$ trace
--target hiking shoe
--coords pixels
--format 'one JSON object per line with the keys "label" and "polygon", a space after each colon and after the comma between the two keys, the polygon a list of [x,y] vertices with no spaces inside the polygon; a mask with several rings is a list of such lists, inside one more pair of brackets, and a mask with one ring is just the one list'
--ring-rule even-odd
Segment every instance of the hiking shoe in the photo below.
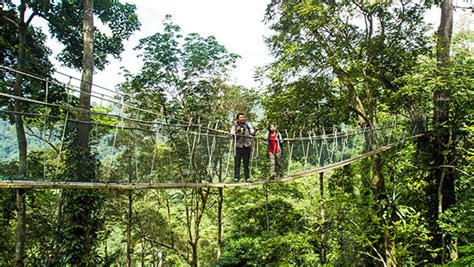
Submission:
{"label": "hiking shoe", "polygon": [[252,180],[250,179],[246,179],[247,184],[248,183],[252,183]]}
{"label": "hiking shoe", "polygon": [[270,178],[270,180],[274,180],[275,179],[275,175],[271,175]]}

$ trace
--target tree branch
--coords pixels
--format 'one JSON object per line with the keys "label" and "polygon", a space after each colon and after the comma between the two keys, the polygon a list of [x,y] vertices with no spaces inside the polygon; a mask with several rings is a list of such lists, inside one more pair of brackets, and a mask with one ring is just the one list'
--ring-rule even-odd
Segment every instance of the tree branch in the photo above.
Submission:
{"label": "tree branch", "polygon": [[[387,265],[383,257],[382,256],[374,246],[369,242],[370,247],[374,250],[379,258],[377,259],[381,261],[384,267],[387,267]],[[351,219],[348,220],[353,224],[360,230],[361,230],[361,229],[357,223],[356,223]],[[375,258],[377,257],[375,257],[371,255],[371,257]]]}
{"label": "tree branch", "polygon": [[371,125],[371,124],[368,118],[366,117],[364,113],[363,113],[355,107],[351,105],[349,107],[358,115],[364,119],[364,121],[370,125]]}
{"label": "tree branch", "polygon": [[19,28],[19,23],[16,21],[12,19],[5,15],[2,15],[3,18],[14,25],[15,27]]}
{"label": "tree branch", "polygon": [[29,26],[33,19],[38,13],[37,11],[33,11],[32,13],[25,23],[25,27],[27,28]]}
{"label": "tree branch", "polygon": [[191,264],[191,261],[190,261],[185,253],[179,250],[173,246],[163,243],[154,239],[148,238],[149,237],[144,237],[144,239],[152,243],[154,243],[164,247],[171,250],[175,251],[180,256],[189,264]]}
{"label": "tree branch", "polygon": [[33,137],[37,138],[42,141],[46,143],[54,149],[57,154],[59,154],[59,149],[53,144],[48,140],[44,138],[43,137],[36,134],[34,132],[28,125],[25,125],[25,127],[29,132],[27,134]]}

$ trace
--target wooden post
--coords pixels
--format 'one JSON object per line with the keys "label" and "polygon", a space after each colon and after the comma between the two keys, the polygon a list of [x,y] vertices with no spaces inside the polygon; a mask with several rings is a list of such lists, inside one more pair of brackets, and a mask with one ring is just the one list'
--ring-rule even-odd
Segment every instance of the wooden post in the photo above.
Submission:
{"label": "wooden post", "polygon": [[265,207],[266,223],[266,230],[268,231],[270,228],[269,216],[268,211],[268,193],[267,186],[265,183],[263,186],[265,198]]}
{"label": "wooden post", "polygon": [[[132,208],[133,200],[132,191],[128,191],[128,201],[127,220],[127,267],[131,267],[132,265],[132,260],[131,256],[132,252],[132,238],[131,234],[132,222]],[[130,180],[129,178],[129,182],[131,182]]]}
{"label": "wooden post", "polygon": [[[217,258],[218,262],[221,258],[222,252],[222,218],[223,198],[223,188],[221,187],[219,188],[218,189],[218,223],[217,244]],[[222,181],[222,161],[220,158],[219,163],[219,183],[223,182]]]}
{"label": "wooden post", "polygon": [[324,199],[324,172],[320,172],[322,173],[319,173],[319,180],[320,200],[320,213],[322,224],[323,224],[321,236],[321,241],[320,260],[322,264],[323,264],[327,262],[326,239],[325,227],[324,225],[326,220],[325,216]]}

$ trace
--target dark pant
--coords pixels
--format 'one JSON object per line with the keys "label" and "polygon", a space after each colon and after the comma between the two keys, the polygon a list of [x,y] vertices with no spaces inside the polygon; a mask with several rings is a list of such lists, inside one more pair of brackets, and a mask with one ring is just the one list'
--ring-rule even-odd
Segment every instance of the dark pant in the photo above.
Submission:
{"label": "dark pant", "polygon": [[250,175],[249,170],[249,163],[251,152],[251,151],[250,147],[244,147],[242,148],[236,148],[236,153],[234,159],[234,166],[235,164],[234,173],[234,178],[238,180],[240,179],[240,170],[241,160],[243,160],[244,167],[244,171],[245,179],[248,180]]}

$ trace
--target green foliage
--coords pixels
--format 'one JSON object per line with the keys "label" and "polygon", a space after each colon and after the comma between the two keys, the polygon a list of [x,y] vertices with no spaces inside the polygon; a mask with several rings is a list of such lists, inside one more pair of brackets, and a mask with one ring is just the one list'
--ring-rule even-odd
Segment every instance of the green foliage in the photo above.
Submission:
{"label": "green foliage", "polygon": [[[436,90],[441,88],[449,92],[450,100],[450,118],[445,124],[441,125],[441,129],[448,129],[451,134],[450,142],[447,146],[448,150],[444,153],[451,153],[453,161],[447,167],[455,173],[456,181],[456,202],[453,207],[445,211],[441,219],[436,218],[436,223],[443,233],[453,237],[460,247],[459,262],[470,261],[469,247],[473,236],[464,231],[472,232],[472,215],[467,207],[472,205],[473,191],[467,184],[472,183],[472,161],[473,157],[472,142],[473,130],[471,126],[474,120],[473,113],[474,107],[472,103],[474,82],[472,77],[474,68],[473,57],[464,49],[460,49],[458,54],[452,58],[451,63],[445,68],[434,67],[432,60],[427,60],[419,65],[419,70],[406,76],[407,85],[403,90],[416,92],[425,91],[427,96]],[[432,131],[428,137],[431,142],[421,152],[417,160],[427,165],[428,168],[436,168],[432,155],[426,152],[437,148],[433,141],[440,132]],[[428,183],[419,188],[434,188],[434,181],[428,179]],[[429,103],[430,100],[421,98],[424,103]],[[431,199],[429,195],[420,195],[427,199]],[[431,198],[432,203],[437,201]],[[425,207],[428,214],[429,208]],[[462,250],[467,251],[462,254]]]}
{"label": "green foliage", "polygon": [[[40,28],[29,26],[26,41],[27,46],[25,58],[26,64],[24,71],[44,77],[51,77],[52,64],[48,58],[52,51],[44,44],[47,38]],[[19,36],[18,29],[14,23],[18,23],[19,19],[19,14],[13,9],[1,13],[0,20],[2,24],[0,31],[0,54],[2,57],[1,64],[11,68],[17,68],[17,64]],[[22,94],[37,99],[44,99],[46,94],[45,83],[25,76],[22,85]],[[4,93],[13,94],[13,88],[15,80],[15,73],[9,71],[3,70],[0,74],[0,92]],[[50,85],[50,91],[48,97],[51,103],[65,98],[64,92],[61,92],[56,86]],[[13,100],[8,98],[2,97],[0,100],[0,108],[8,110],[13,110]],[[44,111],[40,106],[23,103],[22,108],[24,112],[33,112]],[[0,112],[0,117],[7,119],[13,123],[13,117],[11,113]],[[58,114],[58,110],[51,112],[53,115]]]}
{"label": "green foliage", "polygon": [[61,194],[64,202],[63,211],[63,220],[56,238],[60,242],[59,247],[59,256],[56,260],[58,264],[74,264],[88,266],[92,266],[100,262],[95,250],[98,244],[98,231],[102,229],[104,218],[101,209],[103,201],[103,192],[87,190],[66,190]]}
{"label": "green foliage", "polygon": [[[270,194],[277,196],[270,199],[266,208],[260,189],[243,192],[233,190],[227,201],[230,224],[225,237],[225,248],[223,257],[219,264],[223,266],[262,265],[279,265],[284,264],[313,265],[318,261],[313,244],[314,237],[311,231],[311,225],[303,210],[292,203],[291,195],[297,200],[303,197],[297,188],[283,186],[275,188],[270,188]],[[267,211],[269,220],[267,226]]]}
{"label": "green foliage", "polygon": [[[99,263],[100,258],[98,257],[96,249],[98,245],[99,233],[104,224],[104,216],[102,207],[104,202],[104,192],[95,190],[64,190],[61,194],[62,205],[60,206],[61,218],[56,235],[56,240],[58,248],[58,255],[54,260],[56,264],[74,264],[78,265],[91,266]],[[77,135],[74,129],[70,129],[68,133],[68,137],[65,141],[66,159],[66,166],[63,179],[68,179],[77,178],[83,181],[95,181],[97,176],[98,163],[94,154],[79,149],[76,141]],[[78,168],[80,168],[81,177],[77,177]]]}
{"label": "green foliage", "polygon": [[[268,119],[284,127],[304,130],[351,123],[353,116],[362,117],[366,124],[385,122],[393,114],[408,116],[414,121],[433,112],[433,91],[442,90],[449,92],[450,118],[448,125],[441,126],[451,132],[449,149],[443,152],[452,154],[454,160],[448,168],[454,168],[458,185],[465,184],[467,174],[472,173],[471,164],[465,160],[473,157],[470,148],[472,137],[470,130],[472,123],[472,77],[472,53],[469,49],[469,41],[472,36],[467,29],[455,38],[455,56],[449,66],[438,68],[432,57],[427,25],[423,21],[424,12],[436,2],[416,3],[412,1],[391,2],[383,1],[368,2],[344,1],[284,1],[274,0],[267,7],[266,20],[275,32],[267,41],[275,59],[265,74],[272,81],[267,88],[269,95],[264,102]],[[335,227],[325,230],[347,241],[343,244],[331,238],[327,242],[332,249],[328,255],[335,262],[343,264],[379,264],[384,261],[389,264],[408,265],[432,262],[440,252],[438,248],[431,247],[433,235],[429,213],[435,211],[436,189],[430,191],[436,181],[427,179],[424,164],[428,163],[431,168],[438,168],[424,151],[437,151],[427,139],[434,139],[438,133],[432,132],[425,138],[420,139],[417,147],[406,146],[398,149],[397,154],[386,153],[371,160],[336,171],[329,181],[331,198],[336,197],[338,205],[328,199],[326,212],[328,223],[337,216],[339,222],[344,221],[336,233],[332,233]],[[457,192],[458,196],[455,211],[446,211],[446,217],[436,222],[444,233],[457,238],[459,226],[467,222],[466,217],[455,217],[454,213],[462,214],[471,196],[471,190],[458,186]]]}
{"label": "green foliage", "polygon": [[351,118],[349,110],[345,109],[340,99],[341,93],[328,78],[321,77],[314,79],[306,77],[294,82],[287,84],[276,83],[270,89],[271,94],[264,98],[263,103],[266,113],[266,124],[273,123],[279,126],[280,130],[286,130],[299,133],[300,130],[307,131],[323,127],[330,127],[344,123],[350,122]]}
{"label": "green foliage", "polygon": [[26,204],[27,206],[27,216],[28,224],[27,229],[29,233],[35,233],[27,235],[26,245],[28,258],[25,259],[25,265],[39,265],[44,264],[52,257],[51,252],[54,251],[55,242],[56,218],[53,213],[56,211],[59,198],[58,194],[45,191],[28,191]]}
{"label": "green foliage", "polygon": [[[217,42],[214,36],[203,37],[196,33],[192,33],[185,36],[180,33],[180,27],[171,21],[171,16],[167,16],[164,25],[164,32],[158,32],[151,36],[141,39],[136,49],[141,51],[140,57],[145,61],[139,73],[135,75],[129,74],[127,82],[121,86],[123,91],[133,93],[139,101],[145,100],[143,108],[151,110],[160,110],[177,117],[186,118],[199,116],[210,119],[219,119],[224,110],[219,110],[219,105],[229,90],[231,94],[235,94],[235,90],[224,84],[229,70],[233,67],[238,57],[235,53],[229,53],[225,47]],[[218,110],[209,110],[208,107],[217,107]],[[224,113],[224,119],[228,114]]]}
{"label": "green foliage", "polygon": [[[162,31],[140,40],[136,48],[143,60],[143,67],[135,75],[126,71],[126,81],[119,88],[144,104],[139,107],[165,114],[163,118],[124,109],[130,117],[174,123],[191,122],[204,124],[217,122],[224,130],[237,111],[244,111],[254,121],[261,101],[265,114],[264,123],[273,123],[294,133],[353,125],[357,116],[365,116],[366,122],[385,123],[394,115],[416,117],[433,112],[432,94],[441,87],[449,92],[451,117],[445,126],[451,133],[449,152],[455,156],[449,166],[456,175],[456,202],[436,223],[442,232],[456,241],[459,258],[449,265],[473,265],[474,220],[472,179],[474,154],[473,145],[473,57],[468,45],[472,40],[472,32],[464,31],[454,39],[452,62],[444,68],[438,68],[431,56],[431,45],[423,19],[424,11],[437,1],[422,4],[411,1],[289,1],[273,0],[268,7],[266,20],[275,32],[267,41],[276,60],[259,74],[260,79],[270,78],[265,96],[241,86],[228,84],[228,75],[239,57],[229,51],[212,36],[204,37],[196,33],[186,34],[167,17]],[[430,143],[422,139],[406,143],[382,154],[324,174],[322,186],[313,176],[293,182],[238,189],[224,188],[222,258],[216,259],[218,192],[199,189],[132,192],[131,264],[191,265],[194,252],[200,265],[236,266],[312,266],[325,264],[340,266],[378,266],[382,261],[404,266],[432,264],[441,250],[433,245],[427,214],[433,209],[426,200],[434,197],[427,189],[435,182],[426,178],[433,162],[429,155],[423,153]],[[28,180],[70,181],[81,170],[80,181],[135,182],[192,182],[215,181],[221,177],[225,159],[218,159],[208,168],[208,151],[204,141],[191,145],[196,137],[173,128],[155,126],[161,135],[124,128],[135,124],[124,121],[123,127],[95,127],[91,133],[92,153],[85,153],[76,146],[75,122],[68,122],[65,145],[59,158],[57,149],[64,125],[54,119],[24,119],[29,128]],[[45,191],[31,190],[26,193],[28,231],[25,264],[30,265],[126,265],[128,192],[81,190]],[[66,65],[80,69],[82,45],[82,9],[79,1],[71,0],[46,4],[42,1],[26,1],[27,8],[48,20],[52,36],[65,45],[59,59]],[[104,69],[108,54],[118,58],[124,41],[140,27],[134,5],[114,1],[95,1],[95,15],[112,34],[96,31],[95,68]],[[0,197],[0,265],[13,265],[16,222],[15,213],[15,195],[11,190],[1,189]],[[47,36],[30,26],[27,42],[27,71],[44,76],[50,76],[49,49],[43,45]],[[0,119],[0,179],[10,179],[16,174],[14,125]],[[16,66],[17,29],[4,18],[19,19],[14,9],[0,15],[0,52],[4,65]],[[45,98],[45,84],[26,79],[22,89],[25,94],[39,100]],[[1,72],[0,91],[10,93],[14,78],[10,73]],[[67,99],[62,88],[50,87],[49,100],[60,103]],[[39,108],[32,105],[23,105],[24,110],[63,116],[64,110]],[[119,121],[93,115],[92,121],[113,126]],[[258,168],[251,167],[254,177],[264,177],[267,170]],[[289,164],[292,171],[306,170],[301,161]],[[217,149],[228,148],[226,138],[216,142]],[[95,107],[95,111],[110,113],[115,107]],[[11,109],[12,102],[3,99],[0,106]],[[37,136],[49,136],[50,144],[43,143]],[[265,166],[269,162],[260,156],[260,165]],[[424,137],[430,140],[436,132]],[[12,116],[1,115],[11,121]]]}
{"label": "green foliage", "polygon": [[[19,15],[16,9],[8,9],[1,12],[0,20],[2,25],[0,29],[0,53],[2,56],[0,64],[11,67],[15,67],[17,62],[19,36],[18,29],[14,23],[19,22]],[[38,28],[31,26],[28,29],[28,33],[26,41],[27,48],[25,61],[31,64],[25,65],[25,70],[42,75],[47,75],[50,71],[52,65],[49,61],[48,56],[52,53],[51,49],[44,44],[46,40],[47,36]],[[7,80],[3,80],[6,76],[2,76],[2,80],[0,82],[1,85]],[[6,75],[3,71],[2,75]],[[10,20],[14,21],[13,24]]]}
{"label": "green foliage", "polygon": [[[331,127],[350,120],[356,116],[362,117],[366,123],[373,124],[377,121],[376,114],[382,112],[391,114],[408,113],[414,120],[423,115],[414,98],[399,92],[402,85],[395,81],[409,71],[415,69],[419,56],[429,54],[430,44],[426,34],[427,28],[423,21],[423,14],[427,7],[412,1],[390,2],[385,1],[367,2],[343,1],[339,2],[329,1],[284,1],[274,0],[267,6],[266,20],[275,32],[267,41],[272,53],[276,59],[267,75],[273,81],[269,87],[270,99],[288,98],[290,105],[286,105],[281,101],[275,105],[268,105],[271,118],[286,126],[287,123],[270,112],[281,113],[283,117],[298,123],[298,128]],[[294,113],[302,118],[309,115],[312,122],[297,122]],[[291,107],[295,107],[292,113],[287,111]],[[313,110],[309,101],[314,101]]]}
{"label": "green foliage", "polygon": [[[139,29],[140,25],[137,14],[135,13],[136,7],[132,4],[111,0],[95,1],[93,12],[104,26],[109,30],[111,34],[107,34],[99,30],[99,27],[95,27],[94,36],[94,69],[103,70],[108,61],[107,56],[111,55],[116,58],[120,58],[120,55],[123,51],[123,41],[128,39],[133,33]],[[59,60],[68,67],[79,69],[82,67],[82,53],[83,49],[82,32],[82,22],[83,18],[82,1],[60,1],[50,6],[43,16],[48,20],[51,35],[64,45],[64,48],[58,56]]]}
{"label": "green foliage", "polygon": [[[14,202],[15,204],[15,195],[13,190],[1,189],[0,192],[0,232],[2,233],[0,236],[0,265],[12,265],[14,257],[14,247],[10,244],[13,244],[15,238],[13,225],[13,221],[15,217],[14,213],[15,209]],[[11,166],[6,166],[6,164],[0,164],[0,177],[5,175],[4,170],[7,170],[11,168]]]}

